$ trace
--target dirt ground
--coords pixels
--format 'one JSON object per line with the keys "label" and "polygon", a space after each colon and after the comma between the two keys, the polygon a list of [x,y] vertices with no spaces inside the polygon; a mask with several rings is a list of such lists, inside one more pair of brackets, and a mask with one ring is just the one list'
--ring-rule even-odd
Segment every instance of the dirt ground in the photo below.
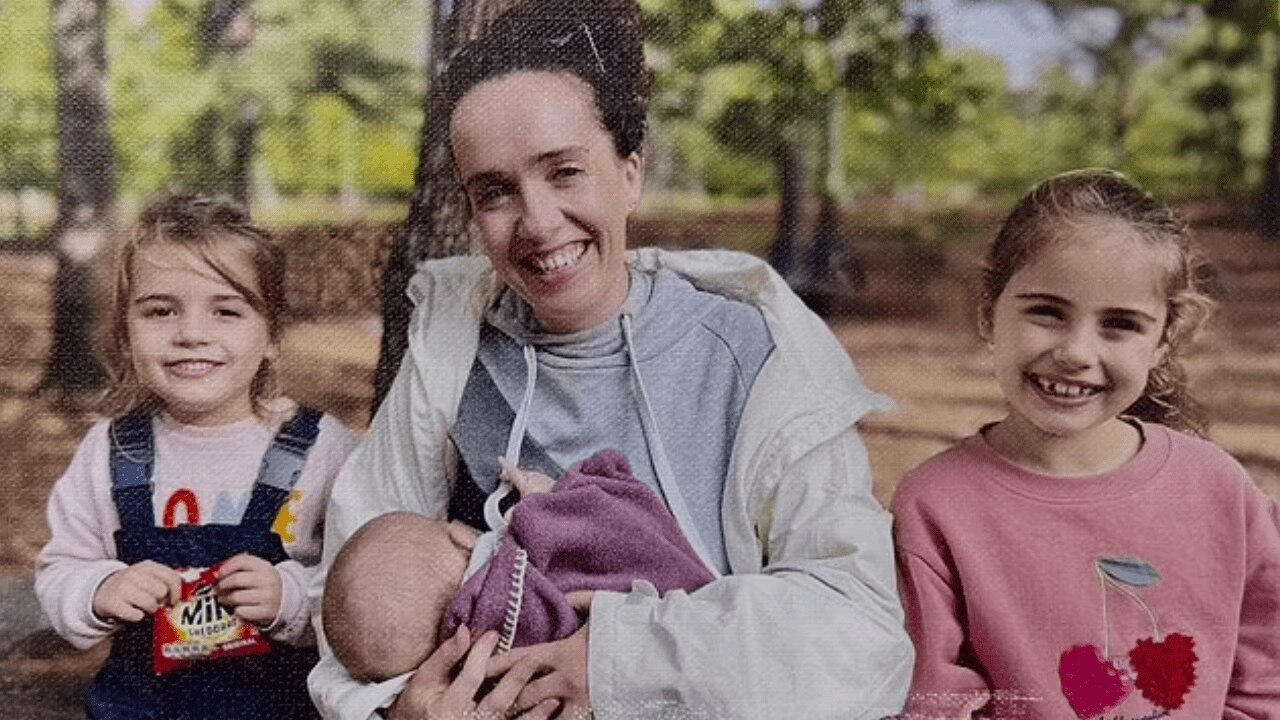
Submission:
{"label": "dirt ground", "polygon": [[[969,308],[973,293],[972,250],[959,249],[924,283],[902,281],[914,274],[901,268],[869,268],[872,316],[833,320],[832,325],[870,386],[895,398],[897,410],[868,417],[862,429],[871,453],[878,498],[887,503],[902,472],[1002,413],[998,390],[990,376],[985,348],[974,336]],[[65,467],[79,439],[93,419],[87,410],[33,393],[48,343],[48,289],[55,265],[45,255],[0,255],[0,354],[0,533],[0,582],[27,577],[48,532],[42,512],[50,487]],[[1214,417],[1212,437],[1234,454],[1268,493],[1280,499],[1280,308],[1280,244],[1262,244],[1241,228],[1208,225],[1199,229],[1201,241],[1220,266],[1227,297],[1212,332],[1198,344],[1188,364],[1194,387]],[[371,390],[369,384],[380,328],[376,317],[321,317],[291,327],[284,342],[284,376],[289,395],[337,414],[353,427],[363,427]],[[103,648],[74,653],[46,630],[0,653],[0,716],[30,718],[77,718],[85,683],[105,655]]]}

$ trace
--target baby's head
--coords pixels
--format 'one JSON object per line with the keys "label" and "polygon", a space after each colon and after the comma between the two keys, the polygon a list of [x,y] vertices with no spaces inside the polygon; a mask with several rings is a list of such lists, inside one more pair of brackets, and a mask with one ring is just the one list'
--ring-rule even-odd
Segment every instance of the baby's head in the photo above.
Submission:
{"label": "baby's head", "polygon": [[438,644],[438,629],[461,583],[477,533],[465,525],[406,512],[394,512],[373,519],[357,530],[338,552],[327,576],[321,611],[324,634],[336,657],[354,678],[365,681],[382,680],[417,668]]}
{"label": "baby's head", "polygon": [[[253,224],[246,210],[229,200],[192,193],[173,193],[159,197],[144,208],[118,250],[115,263],[113,310],[105,360],[113,382],[101,409],[110,416],[119,416],[139,406],[170,409],[186,404],[191,413],[219,410],[218,403],[234,405],[231,411],[265,413],[268,402],[280,393],[273,365],[286,312],[283,250],[267,231]],[[202,379],[206,385],[216,381],[218,397],[201,397],[216,391],[183,388]]]}

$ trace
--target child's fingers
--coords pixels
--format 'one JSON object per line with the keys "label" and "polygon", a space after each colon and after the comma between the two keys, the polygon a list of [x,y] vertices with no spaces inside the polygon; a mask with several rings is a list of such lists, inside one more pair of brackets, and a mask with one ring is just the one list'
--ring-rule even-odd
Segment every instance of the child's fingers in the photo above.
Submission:
{"label": "child's fingers", "polygon": [[242,571],[259,571],[271,567],[271,563],[257,556],[245,553],[241,553],[226,560],[221,563],[218,570],[219,579]]}
{"label": "child's fingers", "polygon": [[129,569],[131,580],[145,585],[155,598],[165,601],[169,604],[175,604],[180,600],[182,579],[178,572],[172,568],[153,561],[147,560],[136,564]]}

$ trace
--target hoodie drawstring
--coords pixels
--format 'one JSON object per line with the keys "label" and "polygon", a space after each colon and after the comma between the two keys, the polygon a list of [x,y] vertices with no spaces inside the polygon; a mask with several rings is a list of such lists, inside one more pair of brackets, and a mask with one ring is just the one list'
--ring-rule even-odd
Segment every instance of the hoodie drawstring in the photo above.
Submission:
{"label": "hoodie drawstring", "polygon": [[[519,467],[520,452],[527,426],[529,411],[532,403],[537,376],[537,365],[536,352],[533,346],[527,344],[522,347],[526,368],[526,387],[521,403],[516,413],[509,436],[504,457],[512,467]],[[486,499],[484,506],[485,521],[492,530],[503,530],[507,524],[499,508],[499,503],[511,493],[513,486],[509,480],[501,477],[498,487]]]}
{"label": "hoodie drawstring", "polygon": [[641,424],[659,488],[664,500],[695,551],[704,564],[716,578],[721,576],[704,545],[677,484],[660,436],[656,419],[638,365],[638,357],[634,347],[631,317],[630,312],[624,312],[621,319],[622,329],[627,348],[634,387],[640,409]]}

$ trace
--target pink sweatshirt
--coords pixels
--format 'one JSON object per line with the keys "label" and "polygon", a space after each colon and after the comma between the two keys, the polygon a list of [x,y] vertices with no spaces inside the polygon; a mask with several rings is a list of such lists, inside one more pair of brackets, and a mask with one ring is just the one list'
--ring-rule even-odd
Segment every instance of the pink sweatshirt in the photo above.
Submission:
{"label": "pink sweatshirt", "polygon": [[924,463],[905,477],[892,502],[902,597],[917,656],[907,718],[1104,718],[1112,720],[1165,717],[1191,720],[1280,718],[1280,512],[1231,457],[1212,443],[1144,423],[1145,444],[1134,458],[1111,474],[1085,478],[1056,478],[1037,474],[1007,461],[977,435]]}
{"label": "pink sweatshirt", "polygon": [[[91,613],[92,598],[102,580],[126,565],[117,559],[113,534],[121,525],[110,491],[108,422],[95,423],[80,444],[65,474],[57,481],[50,496],[47,513],[51,537],[37,559],[36,591],[45,613],[56,631],[77,648],[87,648],[112,633],[116,626],[102,622]],[[184,426],[162,416],[153,421],[155,435],[154,510],[157,525],[224,523],[237,525],[248,501],[263,456],[279,424],[268,426],[254,416],[226,426],[211,428]],[[283,582],[281,609],[269,635],[278,640],[295,643],[308,637],[310,612],[306,591],[314,567],[320,561],[324,511],[332,483],[355,440],[340,422],[327,415],[320,420],[320,431],[289,501],[280,510],[274,528],[291,560],[276,565]]]}

